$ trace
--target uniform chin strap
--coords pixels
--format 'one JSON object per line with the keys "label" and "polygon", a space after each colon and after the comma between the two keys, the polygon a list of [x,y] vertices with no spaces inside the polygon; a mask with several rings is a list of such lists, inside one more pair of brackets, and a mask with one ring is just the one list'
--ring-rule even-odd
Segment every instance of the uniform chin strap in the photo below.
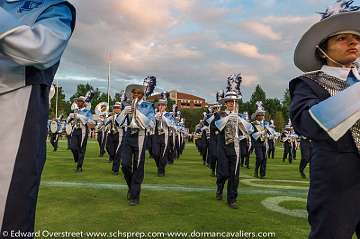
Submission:
{"label": "uniform chin strap", "polygon": [[337,65],[343,67],[343,68],[347,68],[346,66],[336,61],[327,55],[326,52],[317,45],[316,47],[324,56]]}

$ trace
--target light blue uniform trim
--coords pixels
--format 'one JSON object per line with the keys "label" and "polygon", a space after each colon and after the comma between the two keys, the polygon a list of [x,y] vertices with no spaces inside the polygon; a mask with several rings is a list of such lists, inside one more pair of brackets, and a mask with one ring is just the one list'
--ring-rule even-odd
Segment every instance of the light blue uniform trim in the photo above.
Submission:
{"label": "light blue uniform trim", "polygon": [[75,19],[69,5],[62,0],[49,0],[37,1],[42,4],[33,6],[25,11],[20,11],[27,1],[10,1],[0,0],[1,5],[0,10],[0,70],[2,74],[0,76],[0,94],[8,92],[25,86],[25,66],[33,66],[41,70],[49,68],[59,62],[62,54],[71,36],[73,28],[73,19]]}
{"label": "light blue uniform trim", "polygon": [[310,108],[309,112],[311,116],[319,125],[322,128],[329,134],[329,136],[335,140],[337,140],[343,136],[360,118],[360,84],[353,84],[353,85],[340,92],[335,95],[315,105]]}
{"label": "light blue uniform trim", "polygon": [[85,118],[83,118],[85,121],[87,123],[92,120],[93,116],[90,110],[85,108],[83,108],[78,111],[79,116],[83,116]]}

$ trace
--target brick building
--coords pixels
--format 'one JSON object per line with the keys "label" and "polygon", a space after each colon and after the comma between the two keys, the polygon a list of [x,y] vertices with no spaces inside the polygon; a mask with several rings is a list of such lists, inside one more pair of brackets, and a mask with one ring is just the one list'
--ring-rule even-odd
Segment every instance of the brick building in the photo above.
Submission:
{"label": "brick building", "polygon": [[[170,91],[169,90],[170,95],[169,98],[177,103],[179,109],[190,109],[205,108],[207,105],[205,99],[197,96],[186,93],[181,92],[174,90]],[[154,101],[160,98],[160,94],[156,94],[156,95],[151,96],[148,98],[150,101]]]}

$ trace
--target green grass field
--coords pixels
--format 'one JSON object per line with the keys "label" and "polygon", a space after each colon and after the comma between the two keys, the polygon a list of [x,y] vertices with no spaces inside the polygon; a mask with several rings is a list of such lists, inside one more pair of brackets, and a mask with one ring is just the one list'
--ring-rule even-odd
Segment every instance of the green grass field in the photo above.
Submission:
{"label": "green grass field", "polygon": [[173,232],[177,231],[186,232],[200,231],[205,232],[276,232],[276,238],[306,238],[309,230],[305,212],[308,182],[300,177],[298,170],[298,165],[300,161],[300,151],[293,165],[281,161],[282,148],[277,147],[276,158],[268,160],[267,177],[262,181],[252,178],[255,161],[254,155],[250,158],[251,169],[241,168],[238,202],[239,209],[235,210],[228,207],[225,200],[221,201],[215,200],[215,178],[211,177],[209,169],[202,165],[202,160],[193,144],[187,144],[184,154],[174,164],[167,167],[166,177],[158,178],[155,163],[152,159],[147,158],[145,164],[145,177],[142,190],[140,206],[132,207],[128,206],[126,198],[127,188],[122,175],[114,176],[111,172],[111,164],[107,163],[107,158],[98,158],[98,147],[96,141],[89,141],[84,164],[84,171],[80,173],[74,173],[75,166],[71,152],[65,149],[65,141],[61,141],[58,152],[52,152],[52,148],[48,145],[48,155],[42,178],[37,210],[36,230],[47,230],[56,232],[69,231],[88,231],[111,232],[115,231],[140,232]]}

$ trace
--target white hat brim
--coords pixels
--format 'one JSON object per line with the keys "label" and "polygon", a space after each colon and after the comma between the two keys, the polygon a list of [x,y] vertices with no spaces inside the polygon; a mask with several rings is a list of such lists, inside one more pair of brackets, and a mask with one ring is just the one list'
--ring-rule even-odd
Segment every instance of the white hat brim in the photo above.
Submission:
{"label": "white hat brim", "polygon": [[330,36],[335,34],[339,32],[347,31],[360,32],[360,11],[350,12],[342,13],[332,16],[318,22],[311,26],[309,30],[303,35],[296,47],[294,54],[294,62],[297,67],[304,72],[307,72],[319,70],[322,66],[321,60],[316,56],[316,46],[320,44],[324,40]]}
{"label": "white hat brim", "polygon": [[125,96],[126,94],[127,99],[132,100],[132,94],[131,94],[134,89],[140,89],[144,91],[145,90],[145,86],[138,84],[131,84],[127,86],[125,92]]}

